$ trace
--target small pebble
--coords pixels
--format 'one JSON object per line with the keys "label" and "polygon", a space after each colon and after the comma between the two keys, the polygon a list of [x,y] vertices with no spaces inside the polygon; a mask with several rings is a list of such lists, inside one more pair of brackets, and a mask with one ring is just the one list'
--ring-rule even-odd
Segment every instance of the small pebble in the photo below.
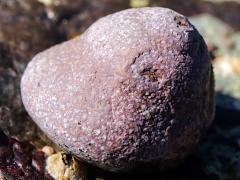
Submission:
{"label": "small pebble", "polygon": [[44,146],[42,149],[43,152],[48,156],[52,155],[54,153],[54,149],[52,147],[48,146]]}
{"label": "small pebble", "polygon": [[53,154],[48,157],[46,162],[47,162],[46,168],[48,173],[55,179],[61,179],[74,180],[81,179],[83,174],[79,164],[71,155],[62,152],[58,152],[60,153]]}

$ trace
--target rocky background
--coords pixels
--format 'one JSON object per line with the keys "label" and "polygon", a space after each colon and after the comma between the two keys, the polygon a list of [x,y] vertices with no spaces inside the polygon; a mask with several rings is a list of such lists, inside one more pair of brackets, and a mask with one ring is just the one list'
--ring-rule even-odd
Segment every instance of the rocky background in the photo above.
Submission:
{"label": "rocky background", "polygon": [[[0,130],[0,179],[126,179],[141,178],[149,179],[157,175],[159,179],[198,180],[202,179],[223,180],[240,179],[240,1],[208,0],[122,0],[46,0],[0,0]],[[94,21],[103,16],[127,8],[144,6],[159,6],[171,8],[189,17],[191,21],[204,36],[211,54],[214,67],[216,86],[216,113],[214,122],[207,136],[190,156],[176,168],[160,174],[133,175],[108,173],[77,161],[74,157],[58,149],[42,132],[33,122],[24,109],[21,101],[19,85],[21,77],[26,65],[35,54],[53,45],[75,37],[85,31]]]}

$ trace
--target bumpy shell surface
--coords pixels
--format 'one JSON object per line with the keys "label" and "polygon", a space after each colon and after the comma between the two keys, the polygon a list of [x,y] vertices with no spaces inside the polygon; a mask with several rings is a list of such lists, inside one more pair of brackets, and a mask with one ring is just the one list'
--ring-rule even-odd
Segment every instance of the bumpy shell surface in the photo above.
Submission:
{"label": "bumpy shell surface", "polygon": [[104,17],[92,25],[82,36],[51,48],[35,56],[28,66],[22,79],[21,86],[22,96],[25,107],[36,123],[59,145],[79,158],[93,164],[111,171],[128,171],[143,165],[158,165],[162,170],[188,154],[209,126],[213,118],[213,76],[211,64],[205,42],[201,36],[185,17],[169,9],[161,8],[141,8],[126,10]]}

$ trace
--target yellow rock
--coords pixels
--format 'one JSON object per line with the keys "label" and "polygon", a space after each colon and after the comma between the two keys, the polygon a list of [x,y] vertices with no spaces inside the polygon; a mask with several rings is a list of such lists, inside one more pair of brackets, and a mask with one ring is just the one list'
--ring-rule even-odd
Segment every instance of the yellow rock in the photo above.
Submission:
{"label": "yellow rock", "polygon": [[53,4],[53,0],[37,0],[40,2],[44,4],[45,5],[49,6]]}
{"label": "yellow rock", "polygon": [[74,38],[82,34],[80,33],[82,32],[71,32],[71,33],[67,35],[67,39],[69,40]]}
{"label": "yellow rock", "polygon": [[145,7],[149,5],[149,0],[131,0],[130,3],[130,5],[132,8]]}
{"label": "yellow rock", "polygon": [[48,146],[44,146],[42,149],[43,152],[48,156],[52,155],[54,153],[54,149],[52,147]]}
{"label": "yellow rock", "polygon": [[223,76],[234,74],[240,77],[240,60],[239,58],[226,55],[225,56],[221,56],[216,58],[214,61],[214,65],[217,72],[220,71],[219,74],[221,74]]}
{"label": "yellow rock", "polygon": [[49,174],[54,178],[58,180],[77,180],[82,179],[81,174],[79,163],[71,156],[63,152],[59,152],[48,157],[47,160],[47,164],[46,168]]}
{"label": "yellow rock", "polygon": [[233,70],[234,73],[240,77],[240,60],[236,58],[232,59],[231,63]]}

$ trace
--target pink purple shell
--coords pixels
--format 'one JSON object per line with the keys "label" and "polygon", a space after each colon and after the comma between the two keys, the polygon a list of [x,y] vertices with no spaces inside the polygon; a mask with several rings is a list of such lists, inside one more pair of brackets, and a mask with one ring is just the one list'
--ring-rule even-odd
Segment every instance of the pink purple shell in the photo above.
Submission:
{"label": "pink purple shell", "polygon": [[36,55],[27,67],[21,82],[21,89],[23,102],[31,117],[52,140],[66,150],[72,153],[80,159],[111,171],[129,171],[144,165],[157,165],[160,169],[164,169],[186,156],[198,142],[213,120],[214,108],[213,96],[214,92],[213,74],[207,48],[203,39],[198,32],[185,17],[169,9],[153,8],[128,9],[102,18],[95,23],[81,36],[56,46]]}

